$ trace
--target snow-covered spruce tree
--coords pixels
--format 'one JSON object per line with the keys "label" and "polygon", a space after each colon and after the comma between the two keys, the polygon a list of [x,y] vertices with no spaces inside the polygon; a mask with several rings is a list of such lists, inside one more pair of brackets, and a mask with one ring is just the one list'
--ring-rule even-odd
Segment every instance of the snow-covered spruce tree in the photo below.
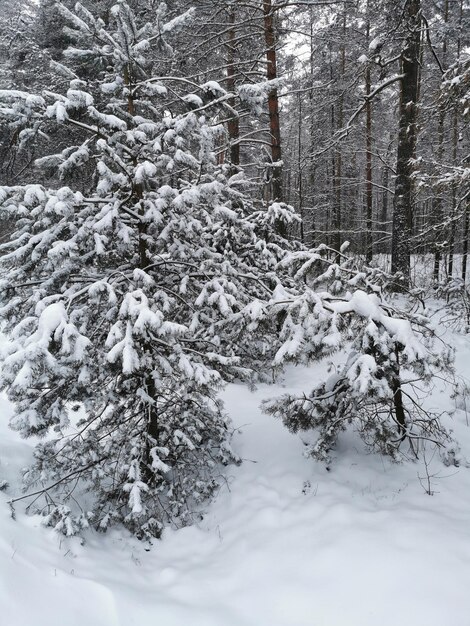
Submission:
{"label": "snow-covered spruce tree", "polygon": [[332,264],[326,257],[327,248],[321,247],[315,251],[298,251],[285,256],[279,265],[297,280],[304,279],[307,284],[302,292],[278,290],[271,303],[273,308],[283,312],[284,318],[280,336],[283,343],[275,357],[275,363],[305,363],[325,357],[349,345],[346,361],[323,382],[316,385],[308,395],[297,396],[288,394],[264,403],[265,411],[280,418],[292,432],[314,430],[317,436],[315,442],[307,446],[306,455],[328,462],[339,433],[351,424],[369,447],[398,460],[403,452],[418,456],[420,442],[428,440],[441,447],[449,438],[437,415],[424,408],[422,402],[435,374],[452,370],[452,350],[439,346],[424,316],[407,313],[390,305],[383,296],[388,277],[379,270],[355,267],[355,262],[343,254]]}
{"label": "snow-covered spruce tree", "polygon": [[[47,522],[68,535],[91,523],[104,530],[111,522],[122,522],[139,536],[158,536],[165,523],[188,524],[199,503],[215,491],[220,465],[237,460],[228,443],[229,428],[216,392],[224,380],[244,377],[256,363],[250,355],[255,352],[268,358],[276,343],[271,325],[261,333],[257,302],[268,297],[278,282],[273,271],[286,249],[273,227],[281,219],[296,220],[289,208],[275,203],[267,212],[255,211],[241,190],[244,178],[216,165],[212,151],[213,138],[223,130],[212,122],[209,110],[227,100],[217,83],[199,87],[186,80],[190,90],[219,91],[208,104],[193,92],[175,99],[164,78],[154,78],[145,54],[158,44],[160,51],[169,51],[161,36],[190,19],[191,13],[165,24],[160,10],[157,24],[139,29],[125,1],[114,6],[109,28],[78,4],[74,14],[61,7],[71,26],[67,34],[78,42],[67,55],[102,67],[100,106],[86,83],[66,67],[55,66],[71,81],[66,95],[46,93],[39,97],[17,91],[0,93],[4,111],[23,120],[23,139],[45,132],[55,123],[84,133],[83,143],[37,161],[38,168],[57,168],[57,189],[47,189],[39,184],[0,188],[2,211],[18,222],[12,240],[3,246],[0,317],[9,339],[4,351],[0,383],[17,406],[12,426],[25,436],[39,436],[34,463],[25,476],[27,491],[43,504]],[[60,185],[85,164],[95,170],[87,194]],[[86,489],[91,495],[84,510],[76,513],[77,494]]]}

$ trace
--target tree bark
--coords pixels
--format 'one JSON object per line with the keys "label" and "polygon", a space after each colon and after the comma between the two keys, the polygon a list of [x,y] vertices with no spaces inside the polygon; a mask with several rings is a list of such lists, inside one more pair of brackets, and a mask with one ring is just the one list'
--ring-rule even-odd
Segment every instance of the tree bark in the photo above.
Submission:
{"label": "tree bark", "polygon": [[396,362],[394,375],[391,381],[391,388],[393,392],[393,400],[396,420],[398,425],[399,432],[403,441],[406,435],[406,415],[404,406],[402,389],[401,385],[399,352],[397,347],[395,350]]}
{"label": "tree bark", "polygon": [[[227,54],[227,88],[229,92],[235,93],[235,54],[236,50],[235,45],[236,34],[235,29],[236,13],[234,3],[229,8],[229,16],[230,30],[228,31]],[[240,161],[239,126],[239,117],[234,117],[227,122],[227,126],[230,143],[230,160],[231,164],[234,168],[238,168]],[[236,104],[233,98],[227,103],[234,109]]]}
{"label": "tree bark", "polygon": [[301,220],[300,227],[300,238],[303,244],[305,241],[304,216],[303,209],[303,189],[302,166],[302,104],[301,93],[298,96],[298,140],[297,153],[298,161],[297,165],[298,169],[298,208]]}
{"label": "tree bark", "polygon": [[[455,238],[457,225],[455,220],[456,216],[457,196],[457,187],[455,183],[452,183],[451,192],[451,218],[452,218],[450,230],[449,245],[448,270],[448,277],[452,278],[454,266]],[[454,109],[453,120],[452,145],[452,160],[455,165],[457,162],[458,136],[458,119],[457,121],[458,114],[456,109]]]}
{"label": "tree bark", "polygon": [[[341,146],[338,146],[335,152],[334,160],[335,176],[334,174],[335,184],[335,193],[333,209],[333,236],[332,247],[339,251],[342,241],[341,233],[342,223],[342,185],[343,167]],[[336,121],[338,130],[343,127],[344,119],[344,110],[343,79],[345,71],[346,52],[345,45],[346,23],[346,8],[344,8],[342,19],[342,35],[340,49],[340,63],[339,68],[341,93],[338,102]]]}
{"label": "tree bark", "polygon": [[[274,201],[283,201],[282,174],[281,134],[280,129],[278,92],[276,88],[270,90],[268,98],[268,107],[269,123],[271,143],[271,155],[273,164],[271,186],[271,199]],[[275,80],[277,76],[276,41],[272,0],[263,0],[264,30],[266,49],[267,71],[267,80]]]}
{"label": "tree bark", "polygon": [[[144,409],[147,415],[145,448],[145,452],[140,464],[143,477],[147,482],[151,482],[153,476],[151,451],[154,445],[158,445],[159,431],[157,404],[157,390],[155,385],[155,381],[151,373],[143,376],[142,382],[148,396],[152,400],[144,405]],[[138,265],[140,270],[145,270],[151,261],[148,252],[146,223],[142,219],[138,226],[139,238],[138,243],[139,261]],[[124,69],[124,81],[129,91],[127,102],[127,110],[130,116],[134,116],[136,114],[134,97],[132,87],[132,68],[127,64]],[[142,217],[144,210],[142,201],[144,188],[142,183],[135,183],[133,187],[133,200],[139,202],[140,206],[139,212]],[[151,348],[148,344],[144,344],[143,348],[145,352],[150,352]],[[134,167],[138,164],[134,159]]]}
{"label": "tree bark", "polygon": [[464,228],[463,239],[462,262],[462,279],[465,283],[467,272],[467,264],[469,244],[469,216],[470,200],[467,196],[464,217]]}
{"label": "tree bark", "polygon": [[[315,232],[316,226],[315,205],[314,207],[315,197],[315,187],[316,165],[313,156],[315,149],[315,136],[316,126],[313,113],[314,93],[312,88],[309,93],[310,118],[309,129],[310,137],[309,141],[311,160],[309,167],[309,174],[308,178],[309,184],[309,190],[308,194],[309,202],[309,214],[308,225],[310,236],[307,240],[307,245],[314,245],[316,242],[316,236]],[[314,17],[313,8],[310,7],[310,72],[311,87],[313,88],[315,68],[315,60],[314,55],[315,51],[314,44]]]}
{"label": "tree bark", "polygon": [[[443,217],[442,197],[437,193],[433,199],[432,210],[432,217],[433,223],[436,229],[434,236],[434,260],[433,277],[435,284],[439,281],[441,258],[442,260],[442,248],[443,238],[442,227],[440,227]],[[442,162],[444,147],[445,111],[441,110],[439,114],[438,125],[438,138],[437,157],[439,162]],[[442,49],[442,64],[444,68],[446,67],[447,47],[447,31],[445,31]],[[449,7],[448,0],[444,1],[444,22],[447,26],[449,14]]]}
{"label": "tree bark", "polygon": [[[372,262],[373,254],[372,217],[373,204],[372,171],[372,107],[370,98],[367,98],[366,103],[366,182],[366,262],[370,264]],[[371,71],[369,62],[367,62],[365,73],[365,87],[366,95],[369,96],[371,89]],[[366,29],[366,33],[367,43],[369,43],[370,35],[370,22],[367,20]],[[369,3],[367,3],[367,12],[369,12]]]}
{"label": "tree bark", "polygon": [[414,205],[412,176],[413,168],[411,161],[415,156],[417,137],[417,126],[419,79],[419,66],[421,42],[421,11],[420,0],[408,0],[405,9],[406,28],[408,33],[405,46],[401,56],[401,72],[403,76],[400,82],[399,121],[397,159],[392,238],[392,273],[400,273],[403,277],[401,283],[396,285],[396,289],[400,290],[408,287],[410,283],[410,260]]}
{"label": "tree bark", "polygon": [[[448,277],[452,278],[454,262],[454,254],[456,229],[457,225],[455,219],[456,215],[455,215],[457,204],[457,186],[453,182],[451,192],[451,218],[452,216],[451,229],[449,243],[448,272]],[[457,164],[458,146],[458,138],[459,134],[458,129],[458,112],[456,107],[454,107],[452,124],[452,160],[454,165]],[[463,14],[463,0],[460,0],[458,25],[459,23],[457,42],[457,58],[460,58],[461,44],[461,34]]]}

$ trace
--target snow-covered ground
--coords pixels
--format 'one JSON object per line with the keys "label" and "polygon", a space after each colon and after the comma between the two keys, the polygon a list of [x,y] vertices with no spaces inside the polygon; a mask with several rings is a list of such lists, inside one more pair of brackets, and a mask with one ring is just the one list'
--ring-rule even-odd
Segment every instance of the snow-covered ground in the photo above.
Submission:
{"label": "snow-covered ground", "polygon": [[[230,385],[224,395],[235,425],[242,427],[235,437],[235,447],[245,460],[241,466],[229,468],[227,482],[199,525],[177,531],[169,531],[151,548],[116,529],[104,535],[88,532],[83,546],[78,538],[67,539],[40,525],[40,518],[24,516],[20,505],[14,522],[6,502],[14,491],[19,469],[27,463],[32,448],[6,428],[11,408],[5,399],[0,403],[0,479],[12,483],[7,493],[0,493],[0,625],[5,626],[387,626],[469,626],[470,620],[470,469],[444,466],[435,455],[431,463],[433,497],[426,494],[417,476],[425,476],[423,463],[394,465],[379,456],[366,453],[360,441],[350,433],[342,437],[330,469],[302,456],[303,442],[270,417],[260,414],[259,401],[288,390],[309,390],[321,365],[310,369],[289,369],[282,388],[262,386],[254,393],[241,386]],[[470,430],[465,412],[458,409],[449,422],[465,454],[470,458]],[[458,350],[457,366],[461,374],[469,371],[470,339],[454,335]],[[433,403],[442,410],[453,408],[453,402],[441,387],[434,392]]]}

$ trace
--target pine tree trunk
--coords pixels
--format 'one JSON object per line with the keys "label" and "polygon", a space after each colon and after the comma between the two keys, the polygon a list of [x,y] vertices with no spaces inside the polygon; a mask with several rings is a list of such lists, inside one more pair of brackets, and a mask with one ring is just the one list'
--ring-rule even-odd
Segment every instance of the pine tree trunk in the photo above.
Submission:
{"label": "pine tree trunk", "polygon": [[[449,242],[448,273],[448,277],[452,279],[454,264],[454,259],[456,228],[456,219],[457,189],[455,184],[453,182],[451,192],[451,224]],[[454,108],[453,121],[452,146],[452,160],[455,165],[457,161],[458,131],[457,116],[457,112]]]}
{"label": "pine tree trunk", "polygon": [[[335,152],[335,197],[333,207],[333,238],[332,247],[336,250],[340,249],[342,241],[341,233],[342,223],[342,185],[343,167],[341,147],[339,145]],[[345,47],[346,19],[346,9],[343,10],[342,30],[342,34],[340,50],[340,63],[339,70],[341,85],[340,83],[341,94],[338,101],[337,117],[336,121],[338,130],[342,128],[344,121],[344,111],[343,80],[345,69],[346,52]]]}
{"label": "pine tree trunk", "polygon": [[[373,200],[372,177],[372,116],[371,103],[368,97],[366,103],[366,194],[366,263],[372,263],[373,253],[372,218],[372,204]],[[371,75],[370,64],[367,63],[365,74],[365,87],[366,95],[369,95],[371,90]],[[366,27],[366,32],[367,42],[369,42],[370,32],[370,22],[368,21]],[[367,6],[367,12],[369,9],[369,2]]]}
{"label": "pine tree trunk", "polygon": [[[269,123],[271,142],[271,154],[273,163],[271,196],[274,201],[283,201],[282,185],[281,142],[278,93],[277,89],[273,88],[269,93],[268,100],[268,107]],[[277,78],[276,39],[275,35],[274,16],[272,0],[263,0],[264,30],[266,49],[267,71],[267,80],[273,80]]]}
{"label": "pine tree trunk", "polygon": [[316,227],[315,208],[314,204],[315,198],[315,186],[316,166],[313,157],[315,149],[315,134],[316,128],[314,112],[314,92],[312,88],[314,81],[315,63],[314,54],[315,50],[314,45],[314,20],[313,9],[310,7],[310,73],[311,89],[309,93],[310,117],[310,125],[309,129],[310,137],[310,153],[312,160],[309,166],[309,192],[308,197],[310,198],[309,205],[310,209],[309,214],[308,227],[311,234],[307,242],[308,245],[315,245],[316,241],[316,236],[315,231]]}
{"label": "pine tree trunk", "polygon": [[[434,258],[433,279],[437,284],[439,280],[440,266],[442,258],[443,230],[440,226],[443,219],[442,197],[437,193],[433,199],[432,212],[432,217],[433,223],[436,229],[434,236]],[[438,138],[437,157],[439,162],[442,162],[444,150],[444,138],[445,116],[445,111],[441,110],[439,115],[438,124]],[[447,31],[445,31],[442,49],[442,62],[444,69],[447,64]],[[444,22],[447,26],[449,15],[449,5],[448,0],[445,0],[444,7]]]}
{"label": "pine tree trunk", "polygon": [[469,242],[469,216],[470,200],[467,196],[464,217],[464,228],[463,239],[462,262],[462,279],[465,283],[467,272],[467,265]]}
{"label": "pine tree trunk", "polygon": [[[152,467],[151,449],[158,444],[159,432],[157,405],[157,391],[155,386],[155,382],[151,374],[143,377],[142,384],[150,400],[145,407],[147,415],[145,446],[145,451],[140,463],[143,477],[147,482],[151,482],[153,476]],[[148,251],[147,238],[147,229],[145,221],[141,220],[138,226],[139,238],[138,242],[139,262],[139,269],[145,270],[151,262]],[[132,86],[132,72],[130,66],[125,66],[123,78],[129,92],[127,104],[127,108],[129,115],[134,116],[136,112]],[[139,212],[143,216],[144,208],[141,201],[143,196],[143,188],[141,183],[136,183],[133,187],[133,200],[141,205]],[[150,346],[144,346],[144,350],[147,352],[151,349]]]}
{"label": "pine tree trunk", "polygon": [[[235,10],[233,3],[230,8],[229,18],[230,28],[228,32],[227,53],[227,88],[229,92],[234,93],[235,89],[235,41],[236,37],[235,26],[236,17]],[[240,163],[239,125],[239,117],[234,117],[227,122],[228,133],[230,142],[230,159],[231,165],[237,168]],[[235,108],[235,99],[230,99],[228,103],[233,108]]]}
{"label": "pine tree trunk", "polygon": [[[387,165],[384,165],[382,172],[382,203],[380,217],[380,229],[382,232],[380,238],[384,240],[386,236],[384,232],[388,232],[388,223],[389,194],[388,190],[389,178],[389,169]],[[385,243],[380,246],[380,249],[386,252],[388,246],[386,240]]]}
{"label": "pine tree trunk", "polygon": [[403,440],[406,434],[406,417],[403,399],[402,387],[401,386],[400,367],[399,352],[397,347],[395,353],[396,360],[394,376],[391,382],[391,386],[393,393],[393,397],[395,416],[399,428],[399,432]]}
{"label": "pine tree trunk", "polygon": [[419,86],[419,67],[421,40],[421,13],[420,0],[409,0],[405,9],[405,18],[408,34],[405,47],[401,56],[401,72],[403,76],[400,82],[399,125],[393,223],[392,242],[392,273],[400,272],[403,278],[403,282],[396,285],[396,289],[400,290],[409,286],[410,282],[410,261],[414,203],[412,174],[413,168],[411,161],[415,155],[417,136],[417,114]]}
{"label": "pine tree trunk", "polygon": [[300,238],[303,244],[305,241],[304,222],[303,205],[303,190],[302,167],[302,104],[301,93],[298,96],[298,142],[297,151],[298,161],[297,165],[298,169],[298,208],[301,219],[300,232]]}
{"label": "pine tree trunk", "polygon": [[[456,227],[455,216],[457,201],[457,189],[455,183],[452,185],[451,196],[452,201],[451,210],[451,216],[452,218],[449,245],[448,272],[448,277],[452,279],[454,260],[454,254]],[[452,156],[453,164],[457,165],[458,143],[458,113],[456,108],[454,107],[453,117],[452,150]],[[460,0],[459,10],[457,46],[457,58],[460,58],[461,44],[462,46],[461,38],[463,14],[463,0]]]}

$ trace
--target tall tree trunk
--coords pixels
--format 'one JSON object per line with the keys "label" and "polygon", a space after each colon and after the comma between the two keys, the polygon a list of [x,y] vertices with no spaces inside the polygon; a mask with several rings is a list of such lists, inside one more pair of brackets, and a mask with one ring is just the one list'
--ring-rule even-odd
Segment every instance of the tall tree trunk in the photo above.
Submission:
{"label": "tall tree trunk", "polygon": [[413,169],[411,161],[415,156],[417,137],[417,113],[419,86],[419,67],[421,40],[421,13],[420,0],[408,0],[405,9],[405,16],[406,28],[408,33],[406,43],[401,56],[401,72],[403,76],[400,82],[399,123],[397,158],[392,239],[392,273],[398,272],[402,274],[404,280],[400,285],[396,285],[397,290],[408,287],[410,283],[410,261],[414,203],[413,194],[413,183],[412,179]]}
{"label": "tall tree trunk", "polygon": [[[373,254],[372,217],[373,202],[372,175],[372,105],[369,97],[366,100],[366,189],[366,262],[370,264],[372,262]],[[365,73],[365,86],[366,96],[370,95],[371,89],[371,71],[369,62],[367,62]],[[366,33],[367,43],[369,43],[370,33],[370,22],[367,20],[366,29]],[[367,2],[367,12],[369,15],[369,2]]]}
{"label": "tall tree trunk", "polygon": [[315,205],[314,207],[315,197],[315,187],[316,165],[313,156],[315,149],[315,134],[316,128],[313,102],[314,104],[314,92],[313,88],[315,68],[315,60],[314,55],[315,51],[314,44],[314,17],[313,8],[310,6],[310,86],[311,88],[309,93],[310,115],[309,134],[310,132],[310,148],[311,162],[309,166],[309,190],[308,197],[310,198],[309,207],[310,207],[308,225],[310,234],[310,240],[306,242],[310,245],[314,245],[316,241],[316,236],[315,232],[316,226]]}
{"label": "tall tree trunk", "polygon": [[379,238],[386,241],[380,247],[380,251],[386,252],[388,247],[386,237],[389,237],[384,233],[388,232],[389,200],[388,183],[389,185],[389,169],[387,165],[384,165],[382,171],[382,203],[380,217],[380,230],[382,231]]}
{"label": "tall tree trunk", "polygon": [[[454,264],[454,259],[456,228],[457,227],[456,220],[457,189],[455,183],[452,183],[451,192],[451,221],[449,243],[448,270],[448,277],[452,279]],[[454,164],[457,162],[458,128],[457,119],[457,112],[454,108],[453,121],[452,144],[452,160]]]}
{"label": "tall tree trunk", "polygon": [[[157,390],[154,377],[151,372],[144,375],[142,382],[145,389],[148,399],[144,405],[144,413],[147,419],[146,430],[145,453],[141,461],[141,469],[143,477],[146,481],[150,482],[153,478],[151,449],[158,445],[160,428],[159,424],[157,404]],[[139,238],[138,242],[139,264],[140,269],[145,270],[151,262],[148,250],[147,235],[147,225],[144,219],[141,219],[138,226]],[[124,82],[128,88],[127,106],[127,110],[130,116],[135,116],[136,112],[135,101],[133,91],[133,80],[132,69],[129,65],[125,65],[123,74]],[[133,190],[133,202],[138,203],[139,207],[138,211],[142,218],[144,213],[144,208],[142,200],[143,196],[143,183],[134,183]],[[148,345],[144,345],[144,351],[149,352],[152,348]],[[134,167],[138,164],[134,161]]]}
{"label": "tall tree trunk", "polygon": [[[282,186],[281,139],[279,115],[279,109],[278,92],[276,88],[270,90],[268,98],[268,107],[269,123],[271,142],[271,154],[273,163],[272,178],[272,190],[271,192],[272,200],[279,201],[283,200]],[[267,71],[267,80],[275,80],[277,76],[276,40],[272,0],[263,0],[264,30],[266,49]]]}
{"label": "tall tree trunk", "polygon": [[[451,229],[449,241],[448,273],[448,277],[452,278],[454,262],[454,258],[455,238],[457,225],[455,220],[456,216],[457,198],[457,186],[453,182],[451,192]],[[458,111],[456,105],[454,107],[452,122],[452,161],[455,166],[457,164],[458,144],[459,133],[458,130]],[[457,58],[460,58],[461,44],[461,34],[463,15],[463,0],[460,0],[459,11],[459,16],[458,25],[459,23],[457,42]]]}
{"label": "tall tree trunk", "polygon": [[464,215],[464,228],[463,239],[462,262],[462,271],[461,275],[464,282],[466,281],[467,269],[467,264],[469,244],[469,220],[470,198],[467,196]]}
{"label": "tall tree trunk", "polygon": [[[342,238],[341,236],[342,218],[342,185],[343,167],[341,146],[337,146],[335,153],[335,195],[333,209],[333,238],[332,247],[336,250],[340,250]],[[336,122],[338,130],[342,128],[344,121],[344,110],[343,79],[345,71],[346,50],[345,47],[346,21],[346,8],[344,8],[342,19],[342,33],[340,49],[340,63],[339,68],[341,93],[338,101],[337,116]]]}
{"label": "tall tree trunk", "polygon": [[[443,219],[442,197],[438,193],[433,197],[432,210],[432,220],[435,227],[434,240],[434,259],[433,278],[436,283],[439,281],[440,267],[442,256],[443,233],[440,225]],[[442,162],[444,146],[445,111],[442,109],[439,114],[438,123],[438,138],[437,157],[439,162]],[[442,48],[442,64],[445,69],[447,62],[447,29],[444,34],[444,38]],[[445,0],[444,5],[444,22],[447,26],[449,14],[449,1]]]}
{"label": "tall tree trunk", "polygon": [[304,216],[303,209],[303,189],[302,166],[302,100],[300,92],[298,98],[298,142],[297,151],[298,161],[297,165],[298,169],[298,208],[301,219],[300,230],[300,238],[303,244],[305,241]]}
{"label": "tall tree trunk", "polygon": [[[236,15],[235,4],[232,3],[229,10],[229,18],[230,28],[228,32],[227,53],[227,88],[229,92],[235,93],[235,54],[236,50],[235,46],[236,34],[235,29]],[[230,157],[231,165],[237,168],[240,163],[239,125],[239,117],[234,117],[228,121],[227,125],[230,144]],[[228,103],[234,109],[236,104],[234,99],[230,99]]]}
{"label": "tall tree trunk", "polygon": [[[433,278],[436,283],[439,281],[440,270],[440,266],[442,258],[442,247],[444,239],[442,226],[443,216],[442,196],[437,192],[433,197],[431,210],[432,222],[435,229],[433,237],[434,241],[434,257]],[[445,112],[443,109],[439,114],[438,125],[438,136],[437,157],[439,162],[442,162],[444,142]]]}

